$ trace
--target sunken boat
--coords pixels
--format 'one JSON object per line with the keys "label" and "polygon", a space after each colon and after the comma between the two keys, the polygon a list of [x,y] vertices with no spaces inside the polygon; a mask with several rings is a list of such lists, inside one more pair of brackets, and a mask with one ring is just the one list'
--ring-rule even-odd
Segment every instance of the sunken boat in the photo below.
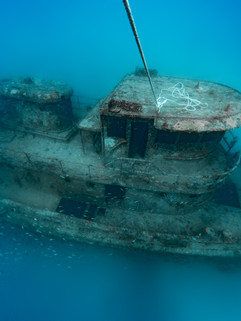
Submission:
{"label": "sunken boat", "polygon": [[0,82],[0,174],[0,219],[30,230],[66,240],[159,252],[212,256],[241,256],[241,212],[239,202],[227,204],[223,201],[231,186],[235,186],[229,178],[239,163],[239,153],[232,153],[232,141],[227,136],[235,128],[241,127],[241,93],[227,86],[212,82],[160,76],[152,71],[153,86],[160,95],[155,103],[146,75],[139,69],[135,73],[127,75],[108,96],[103,99],[79,121],[74,121],[71,100],[73,90],[65,84],[31,78],[5,79]]}

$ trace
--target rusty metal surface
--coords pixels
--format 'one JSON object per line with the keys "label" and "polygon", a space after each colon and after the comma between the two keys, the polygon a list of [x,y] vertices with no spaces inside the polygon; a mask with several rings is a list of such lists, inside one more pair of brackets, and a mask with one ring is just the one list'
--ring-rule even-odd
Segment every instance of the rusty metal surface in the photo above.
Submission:
{"label": "rusty metal surface", "polygon": [[[153,85],[156,93],[163,97],[168,94],[170,99],[170,92],[177,84],[182,84],[185,91],[193,100],[201,102],[196,104],[195,108],[186,108],[177,104],[169,99],[158,109],[153,98],[147,78],[132,74],[126,76],[109,95],[101,102],[100,109],[102,114],[118,114],[118,116],[154,119],[154,124],[157,129],[175,131],[198,132],[225,131],[241,126],[241,93],[230,87],[212,82],[170,77],[153,77]],[[184,103],[185,99],[179,98],[172,99],[178,102]],[[126,106],[131,106],[136,103],[139,108],[126,108]],[[116,102],[116,109],[113,103]]]}

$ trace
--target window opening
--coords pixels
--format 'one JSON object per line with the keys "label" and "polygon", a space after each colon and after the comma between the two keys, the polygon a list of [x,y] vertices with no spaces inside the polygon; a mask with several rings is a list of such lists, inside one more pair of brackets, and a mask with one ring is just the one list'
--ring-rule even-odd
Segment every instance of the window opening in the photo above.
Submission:
{"label": "window opening", "polygon": [[228,206],[236,207],[237,208],[241,208],[240,203],[240,202],[236,186],[235,185],[231,180],[232,179],[227,179],[224,185],[223,185],[218,189],[215,191],[214,196],[214,200],[218,203]]}
{"label": "window opening", "polygon": [[94,134],[93,132],[93,143],[94,149],[96,153],[100,153],[101,151],[101,134],[99,132],[95,132]]}
{"label": "window opening", "polygon": [[109,116],[111,117],[107,117],[107,136],[112,137],[122,138],[126,138],[126,119],[124,118]]}
{"label": "window opening", "polygon": [[56,210],[59,214],[60,213],[88,220],[93,220],[96,216],[103,215],[105,214],[106,208],[102,207],[100,207],[96,204],[88,202],[74,200],[66,198],[62,198],[60,201],[58,206]]}
{"label": "window opening", "polygon": [[107,185],[105,186],[105,190],[106,202],[107,202],[111,199],[123,199],[125,195],[126,190],[125,187],[120,186],[116,185]]}
{"label": "window opening", "polygon": [[146,122],[133,120],[131,124],[131,132],[129,150],[129,157],[135,158],[136,157],[140,157],[144,158],[146,150],[147,143],[148,137],[148,123]]}
{"label": "window opening", "polygon": [[178,142],[181,143],[197,143],[199,139],[199,133],[193,133],[181,132],[179,136],[179,138]]}
{"label": "window opening", "polygon": [[224,134],[224,132],[210,132],[208,133],[203,133],[203,135],[200,141],[201,142],[220,141]]}

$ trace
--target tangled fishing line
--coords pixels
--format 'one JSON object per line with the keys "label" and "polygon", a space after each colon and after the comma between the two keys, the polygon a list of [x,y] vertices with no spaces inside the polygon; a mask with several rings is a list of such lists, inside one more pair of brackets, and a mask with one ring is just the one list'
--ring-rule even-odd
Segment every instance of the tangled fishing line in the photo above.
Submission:
{"label": "tangled fishing line", "polygon": [[201,108],[206,108],[208,107],[208,103],[204,103],[197,99],[193,98],[190,97],[183,84],[183,83],[179,82],[173,86],[166,89],[161,89],[161,93],[157,99],[157,106],[159,113],[164,104],[169,103],[169,102],[176,105],[181,109],[183,109],[187,111],[195,111],[198,107]]}

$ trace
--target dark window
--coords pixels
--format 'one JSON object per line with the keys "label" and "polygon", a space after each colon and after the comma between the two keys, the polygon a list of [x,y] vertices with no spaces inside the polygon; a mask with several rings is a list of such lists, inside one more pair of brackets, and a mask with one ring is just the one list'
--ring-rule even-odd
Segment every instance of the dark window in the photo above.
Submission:
{"label": "dark window", "polygon": [[228,206],[230,206],[240,208],[240,202],[239,197],[236,186],[230,179],[227,179],[224,185],[223,185],[218,189],[215,191],[214,196],[214,200],[218,203]]}
{"label": "dark window", "polygon": [[95,132],[94,134],[93,132],[93,143],[94,149],[96,153],[100,153],[101,151],[101,134],[99,132]]}
{"label": "dark window", "polygon": [[126,120],[125,118],[115,117],[107,117],[107,136],[112,137],[122,138],[126,138]]}
{"label": "dark window", "polygon": [[201,143],[213,141],[219,141],[223,137],[223,133],[221,132],[199,133],[178,132],[174,132],[161,130],[158,130],[156,136],[156,143],[163,144],[187,143],[197,143],[201,142]]}
{"label": "dark window", "polygon": [[106,202],[107,202],[111,199],[123,199],[125,195],[125,187],[122,187],[118,185],[107,185],[105,186],[105,190]]}
{"label": "dark window", "polygon": [[89,189],[94,189],[95,187],[95,183],[91,182],[92,181],[87,181],[86,183],[86,187]]}
{"label": "dark window", "polygon": [[90,220],[94,219],[97,215],[104,215],[106,210],[104,207],[100,207],[97,205],[93,203],[88,202],[80,201],[64,198],[62,198],[56,210],[59,214],[60,213],[85,219]]}
{"label": "dark window", "polygon": [[145,155],[146,148],[148,137],[148,122],[138,121],[134,120],[131,124],[131,133],[129,151],[129,157],[135,158],[136,157],[144,157]]}
{"label": "dark window", "polygon": [[157,132],[156,139],[156,143],[165,144],[175,144],[177,140],[178,134],[177,132],[163,131],[158,130]]}
{"label": "dark window", "polygon": [[193,133],[181,132],[179,135],[179,137],[178,142],[181,143],[197,143],[199,139],[199,137],[200,137],[198,133]]}
{"label": "dark window", "polygon": [[195,198],[199,196],[198,194],[191,194],[190,193],[189,198]]}
{"label": "dark window", "polygon": [[203,133],[202,137],[201,138],[200,142],[218,141],[221,140],[224,134],[224,132],[210,132],[208,133]]}

